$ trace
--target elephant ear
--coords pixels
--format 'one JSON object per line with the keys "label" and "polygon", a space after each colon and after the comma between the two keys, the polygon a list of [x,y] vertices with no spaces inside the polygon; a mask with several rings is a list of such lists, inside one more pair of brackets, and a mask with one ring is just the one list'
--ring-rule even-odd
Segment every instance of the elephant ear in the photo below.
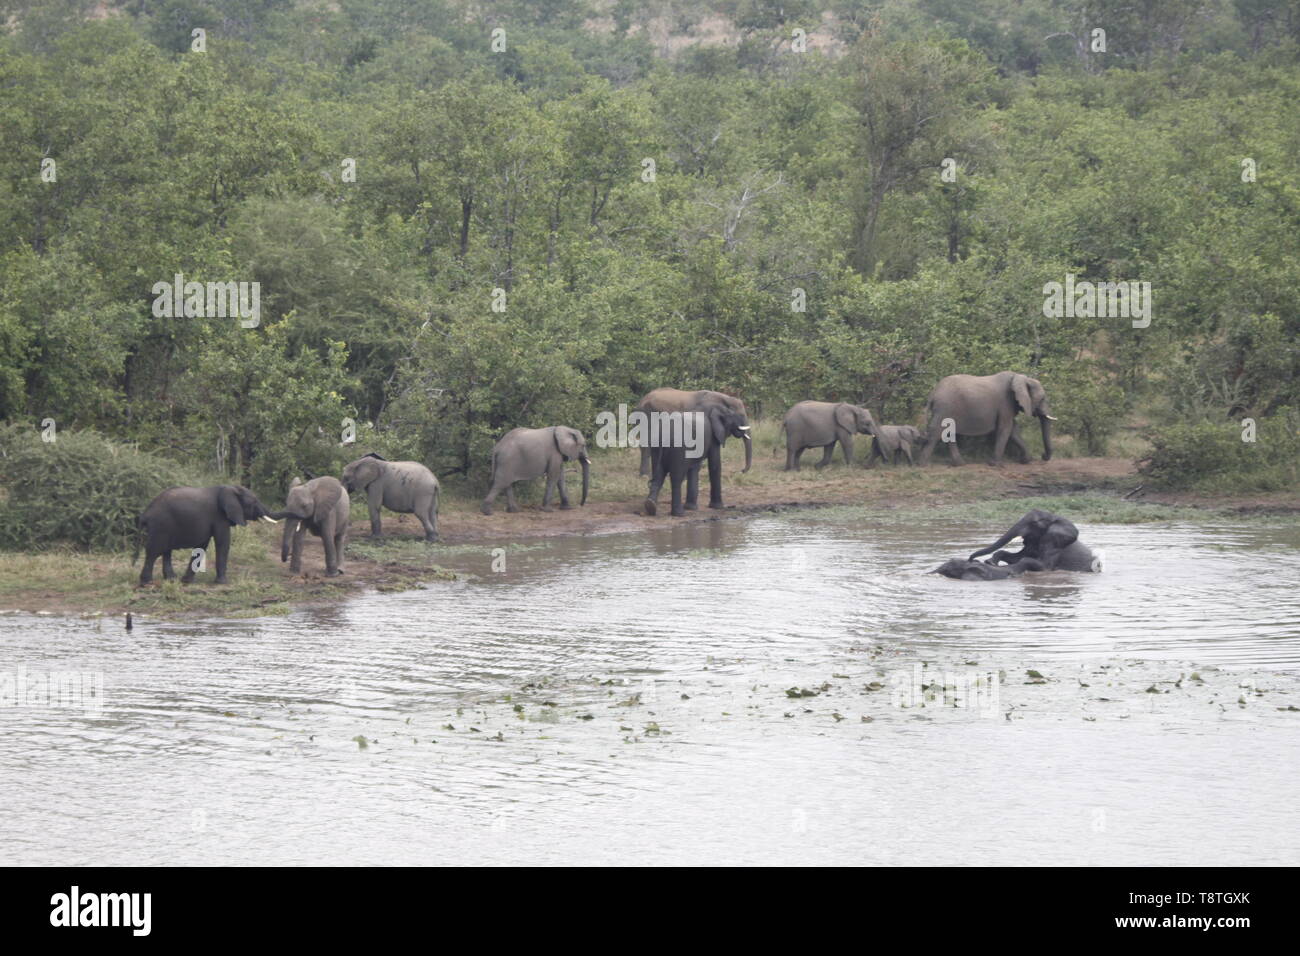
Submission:
{"label": "elephant ear", "polygon": [[226,485],[221,488],[218,497],[218,505],[222,514],[230,524],[242,526],[246,524],[243,508],[236,490],[233,486]]}
{"label": "elephant ear", "polygon": [[722,408],[717,405],[709,409],[707,415],[716,445],[724,444],[728,431],[725,419],[725,414]]}
{"label": "elephant ear", "polygon": [[562,426],[556,426],[553,431],[555,444],[563,457],[567,460],[576,459],[580,454],[580,434],[574,429]]}
{"label": "elephant ear", "polygon": [[1020,411],[1026,413],[1031,413],[1033,408],[1030,400],[1027,376],[1018,373],[1013,375],[1011,386],[1012,396]]}
{"label": "elephant ear", "polygon": [[294,488],[301,486],[303,482],[301,478],[295,476],[291,482],[290,487],[291,491]]}
{"label": "elephant ear", "polygon": [[834,410],[834,419],[837,425],[849,432],[851,434],[856,431],[856,424],[857,420],[854,408],[846,403],[839,403]]}

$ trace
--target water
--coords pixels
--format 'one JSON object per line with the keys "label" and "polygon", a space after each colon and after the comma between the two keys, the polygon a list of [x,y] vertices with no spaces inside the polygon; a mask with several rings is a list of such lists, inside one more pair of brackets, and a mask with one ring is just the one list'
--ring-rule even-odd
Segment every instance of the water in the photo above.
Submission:
{"label": "water", "polygon": [[[1292,800],[1300,753],[1300,670],[1300,528],[1237,524],[1085,526],[1085,541],[1107,555],[1102,575],[1053,573],[1000,582],[956,582],[923,572],[992,539],[996,528],[847,521],[817,515],[665,526],[658,533],[559,539],[508,553],[506,574],[492,573],[491,545],[456,556],[466,579],[271,619],[137,625],[28,616],[0,617],[0,672],[102,674],[104,707],[0,707],[0,864],[310,863],[1142,863],[1300,863],[1300,816]],[[962,708],[906,695],[940,674],[940,684],[985,674],[998,693]]]}

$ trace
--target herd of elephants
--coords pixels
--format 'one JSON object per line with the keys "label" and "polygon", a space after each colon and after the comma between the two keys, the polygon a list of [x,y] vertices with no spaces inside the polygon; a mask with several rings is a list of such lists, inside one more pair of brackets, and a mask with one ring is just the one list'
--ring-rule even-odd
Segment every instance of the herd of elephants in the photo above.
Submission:
{"label": "herd of elephants", "polygon": [[[232,485],[169,488],[156,496],[138,518],[139,539],[147,552],[138,583],[149,585],[156,560],[161,557],[165,579],[173,579],[172,551],[215,548],[216,584],[226,582],[231,528],[251,520],[284,521],[281,557],[299,574],[305,531],[323,540],[327,575],[340,575],[348,533],[351,493],[366,492],[373,539],[382,537],[381,508],[417,516],[430,543],[438,540],[439,482],[429,468],[415,461],[389,461],[373,452],[347,464],[340,479],[328,476],[292,480],[283,511],[270,512],[248,488]],[[918,446],[920,464],[926,464],[938,442],[947,444],[954,465],[962,464],[956,436],[992,436],[994,463],[999,463],[1009,443],[1022,462],[1028,462],[1028,451],[1018,432],[1015,418],[1022,412],[1040,419],[1045,460],[1051,459],[1051,415],[1042,383],[1021,373],[1006,371],[987,376],[953,375],[940,380],[926,401],[927,428],[877,424],[866,408],[845,403],[803,401],[789,409],[782,421],[787,447],[786,470],[799,470],[801,454],[808,448],[824,448],[819,468],[830,463],[837,442],[847,463],[852,464],[854,435],[871,436],[870,468],[878,457],[895,464],[905,455],[910,464]],[[745,442],[745,472],[753,464],[750,425],[743,400],[718,392],[659,388],[648,393],[635,408],[643,413],[692,415],[702,425],[695,440],[642,445],[641,474],[651,478],[643,512],[655,516],[657,496],[666,479],[671,482],[672,516],[696,509],[700,467],[707,460],[711,508],[722,508],[721,448],[729,436]],[[994,543],[968,556],[947,561],[934,572],[962,580],[990,580],[1047,570],[1100,571],[1100,557],[1079,540],[1076,526],[1065,517],[1032,509]],[[546,476],[542,510],[549,511],[552,492],[558,487],[561,509],[571,507],[564,479],[564,463],[576,460],[583,470],[582,504],[587,503],[590,475],[586,438],[577,428],[554,426],[512,429],[497,442],[491,455],[490,486],[480,510],[490,516],[495,499],[504,491],[509,512],[517,512],[513,483]],[[191,560],[181,581],[193,581],[197,563]],[[1024,540],[1020,552],[1001,550],[1018,537]]]}

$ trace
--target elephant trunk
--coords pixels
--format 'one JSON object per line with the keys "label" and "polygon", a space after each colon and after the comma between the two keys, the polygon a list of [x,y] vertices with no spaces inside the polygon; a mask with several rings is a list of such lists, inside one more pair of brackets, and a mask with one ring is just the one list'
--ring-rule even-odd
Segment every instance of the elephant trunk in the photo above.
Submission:
{"label": "elephant trunk", "polygon": [[283,527],[281,559],[282,563],[289,560],[291,544],[291,540],[296,530],[297,520],[293,515],[286,515],[286,519]]}
{"label": "elephant trunk", "polygon": [[1049,461],[1052,456],[1051,429],[1051,420],[1049,416],[1043,414],[1040,418],[1043,448],[1042,461]]}
{"label": "elephant trunk", "polygon": [[590,459],[584,456],[581,460],[582,474],[582,492],[581,505],[585,506],[588,496],[590,480]]}
{"label": "elephant trunk", "polygon": [[1012,541],[1024,533],[1023,521],[1017,523],[1000,538],[992,544],[982,549],[973,552],[969,557],[971,561],[980,556],[992,553],[1004,547]]}
{"label": "elephant trunk", "polygon": [[751,435],[747,431],[743,438],[745,450],[745,464],[741,474],[745,473],[750,470],[752,462],[753,444]]}

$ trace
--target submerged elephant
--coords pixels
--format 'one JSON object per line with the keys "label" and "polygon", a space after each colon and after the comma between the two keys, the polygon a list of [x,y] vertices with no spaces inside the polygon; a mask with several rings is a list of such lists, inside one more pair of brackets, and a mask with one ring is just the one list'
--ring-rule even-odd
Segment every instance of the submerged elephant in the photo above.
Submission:
{"label": "submerged elephant", "polygon": [[321,538],[325,553],[326,573],[329,577],[341,574],[345,547],[348,535],[350,514],[350,501],[343,483],[331,476],[321,476],[304,483],[296,477],[292,482],[284,510],[272,516],[287,519],[283,531],[281,561],[290,561],[290,573],[300,574],[304,532],[309,531],[315,536]]}
{"label": "submerged elephant", "polygon": [[956,440],[957,436],[994,435],[993,464],[1000,464],[1007,443],[1011,444],[1022,464],[1028,462],[1028,451],[1017,430],[1016,415],[1022,411],[1039,418],[1044,450],[1043,461],[1050,460],[1052,453],[1050,422],[1057,420],[1050,415],[1045,389],[1037,380],[1011,370],[986,376],[954,375],[943,378],[932,391],[926,403],[927,437],[921,456],[921,465],[927,464],[936,445],[949,432],[953,439],[947,442],[954,466],[963,464]]}
{"label": "submerged elephant", "polygon": [[[232,526],[260,518],[275,523],[270,513],[250,490],[242,486],[221,485],[209,487],[174,487],[164,491],[154,498],[137,519],[137,525],[144,542],[146,556],[139,580],[141,587],[151,582],[154,562],[161,555],[164,579],[175,579],[170,552],[177,549],[207,549],[210,541],[216,541],[216,583],[225,584]],[[194,563],[187,561],[187,569],[182,578],[183,583],[191,583],[195,574]]]}
{"label": "submerged elephant", "polygon": [[[657,388],[646,394],[636,406],[637,411],[648,413],[656,412],[666,413],[698,411],[707,414],[712,407],[722,405],[740,416],[744,425],[749,425],[747,411],[743,400],[720,392],[705,390],[687,391],[671,388]],[[640,476],[651,475],[651,447],[641,446]],[[745,438],[745,463],[742,474],[750,470],[752,462],[752,438],[746,433]],[[713,481],[713,473],[711,469],[709,481]]]}
{"label": "submerged elephant", "polygon": [[373,452],[348,464],[342,473],[342,482],[348,493],[365,490],[368,502],[372,538],[382,538],[380,506],[394,512],[414,514],[420,521],[425,533],[425,540],[432,543],[438,541],[437,518],[440,489],[438,480],[425,465],[413,461],[389,461]]}
{"label": "submerged elephant", "polygon": [[834,403],[814,401],[802,401],[791,407],[784,416],[782,426],[786,433],[787,447],[786,471],[800,471],[800,455],[809,447],[824,447],[823,459],[814,467],[823,468],[831,462],[836,442],[840,444],[846,464],[852,464],[854,434],[875,435],[875,424],[870,412],[866,408],[846,403]]}
{"label": "submerged elephant", "polygon": [[[734,436],[748,441],[750,428],[745,415],[719,403],[715,403],[705,412],[697,412],[693,420],[700,427],[692,436],[696,440],[691,448],[685,440],[651,449],[652,475],[643,508],[647,515],[655,516],[657,509],[657,496],[666,478],[671,481],[671,515],[682,516],[687,509],[694,510],[698,507],[699,470],[706,458],[709,466],[710,494],[710,508],[719,509],[723,507],[721,477],[721,449],[727,437]],[[681,487],[684,480],[687,486],[684,506]]]}
{"label": "submerged elephant", "polygon": [[1009,566],[1004,567],[972,559],[952,558],[931,572],[955,579],[964,580],[997,580],[1018,576],[1028,571],[1040,571],[1045,569],[1038,561],[1028,558]]}
{"label": "submerged elephant", "polygon": [[513,491],[513,482],[547,476],[542,506],[543,511],[551,512],[550,501],[553,489],[558,485],[561,509],[571,508],[564,481],[564,463],[571,460],[580,462],[583,476],[581,505],[585,505],[589,491],[590,465],[585,438],[578,430],[563,425],[537,429],[517,428],[510,431],[497,442],[492,452],[490,488],[481,505],[482,514],[491,515],[494,500],[503,490],[506,495],[508,513],[519,511]]}
{"label": "submerged elephant", "polygon": [[924,440],[922,433],[915,426],[876,425],[870,454],[867,463],[868,467],[872,466],[876,456],[891,464],[897,464],[900,455],[905,455],[909,464],[914,464],[912,450],[914,445],[920,445]]}
{"label": "submerged elephant", "polygon": [[[1044,510],[1034,509],[1028,512],[994,543],[970,554],[970,561],[990,553],[989,562],[994,565],[1002,563],[1012,566],[1030,561],[1040,566],[1026,568],[1030,570],[1063,570],[1097,572],[1102,569],[1101,555],[1079,541],[1077,527],[1067,519]],[[1023,538],[1023,550],[1016,552],[999,550],[1018,537]]]}

